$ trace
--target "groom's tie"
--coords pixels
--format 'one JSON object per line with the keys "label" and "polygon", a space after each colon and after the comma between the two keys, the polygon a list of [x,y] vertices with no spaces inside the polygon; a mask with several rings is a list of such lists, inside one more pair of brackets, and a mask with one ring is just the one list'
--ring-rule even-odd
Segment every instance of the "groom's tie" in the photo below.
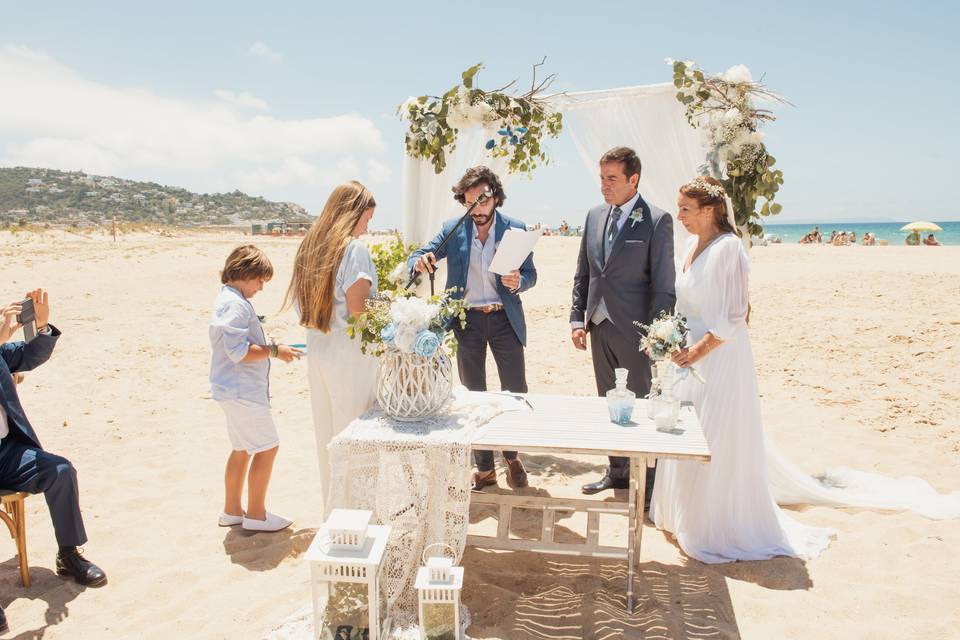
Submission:
{"label": "groom's tie", "polygon": [[618,232],[618,222],[623,212],[620,207],[615,207],[610,214],[610,219],[608,226],[605,247],[605,261],[609,256]]}

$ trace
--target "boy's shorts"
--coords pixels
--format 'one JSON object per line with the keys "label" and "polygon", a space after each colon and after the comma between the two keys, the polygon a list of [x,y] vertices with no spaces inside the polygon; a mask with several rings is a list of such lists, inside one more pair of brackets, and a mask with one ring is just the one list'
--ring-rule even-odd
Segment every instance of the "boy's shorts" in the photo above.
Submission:
{"label": "boy's shorts", "polygon": [[279,439],[276,427],[273,421],[270,407],[239,399],[218,400],[226,416],[227,430],[233,451],[245,451],[251,455],[272,449],[279,445]]}

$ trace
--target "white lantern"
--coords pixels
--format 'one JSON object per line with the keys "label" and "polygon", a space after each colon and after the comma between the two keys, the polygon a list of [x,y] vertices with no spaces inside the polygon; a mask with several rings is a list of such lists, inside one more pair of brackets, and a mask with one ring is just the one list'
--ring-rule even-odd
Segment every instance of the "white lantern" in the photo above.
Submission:
{"label": "white lantern", "polygon": [[372,515],[370,511],[335,509],[318,531],[306,553],[306,559],[310,562],[314,612],[314,637],[325,640],[378,640],[389,633],[389,622],[386,618],[386,604],[379,591],[379,570],[391,530],[389,526],[369,525]]}
{"label": "white lantern", "polygon": [[[418,591],[419,605],[420,636],[421,640],[463,640],[460,621],[460,596],[463,585],[464,568],[453,565],[453,558],[441,557],[426,557],[424,566],[418,569],[416,587]],[[453,556],[453,550],[447,545],[429,545],[424,551],[424,557],[432,546],[446,546]]]}

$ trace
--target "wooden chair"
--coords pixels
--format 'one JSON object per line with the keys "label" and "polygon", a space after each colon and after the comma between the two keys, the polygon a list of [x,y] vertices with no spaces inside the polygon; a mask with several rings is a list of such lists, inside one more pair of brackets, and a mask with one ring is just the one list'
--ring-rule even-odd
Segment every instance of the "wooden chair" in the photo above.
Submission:
{"label": "wooden chair", "polygon": [[25,588],[30,588],[30,580],[26,550],[25,515],[25,508],[24,499],[30,495],[29,493],[0,490],[0,504],[4,507],[0,511],[0,517],[7,526],[16,544],[22,583]]}

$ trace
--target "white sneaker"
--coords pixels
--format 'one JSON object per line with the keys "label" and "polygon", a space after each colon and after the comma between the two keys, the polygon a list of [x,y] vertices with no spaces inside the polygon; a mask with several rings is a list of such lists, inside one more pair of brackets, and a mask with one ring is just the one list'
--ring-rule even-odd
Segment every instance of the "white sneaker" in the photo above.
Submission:
{"label": "white sneaker", "polygon": [[218,525],[222,527],[226,527],[238,525],[242,524],[244,517],[241,515],[233,515],[222,512],[219,518]]}
{"label": "white sneaker", "polygon": [[242,526],[244,530],[266,532],[273,532],[281,530],[291,525],[293,521],[283,517],[267,512],[264,520],[251,519],[245,516],[242,519]]}

